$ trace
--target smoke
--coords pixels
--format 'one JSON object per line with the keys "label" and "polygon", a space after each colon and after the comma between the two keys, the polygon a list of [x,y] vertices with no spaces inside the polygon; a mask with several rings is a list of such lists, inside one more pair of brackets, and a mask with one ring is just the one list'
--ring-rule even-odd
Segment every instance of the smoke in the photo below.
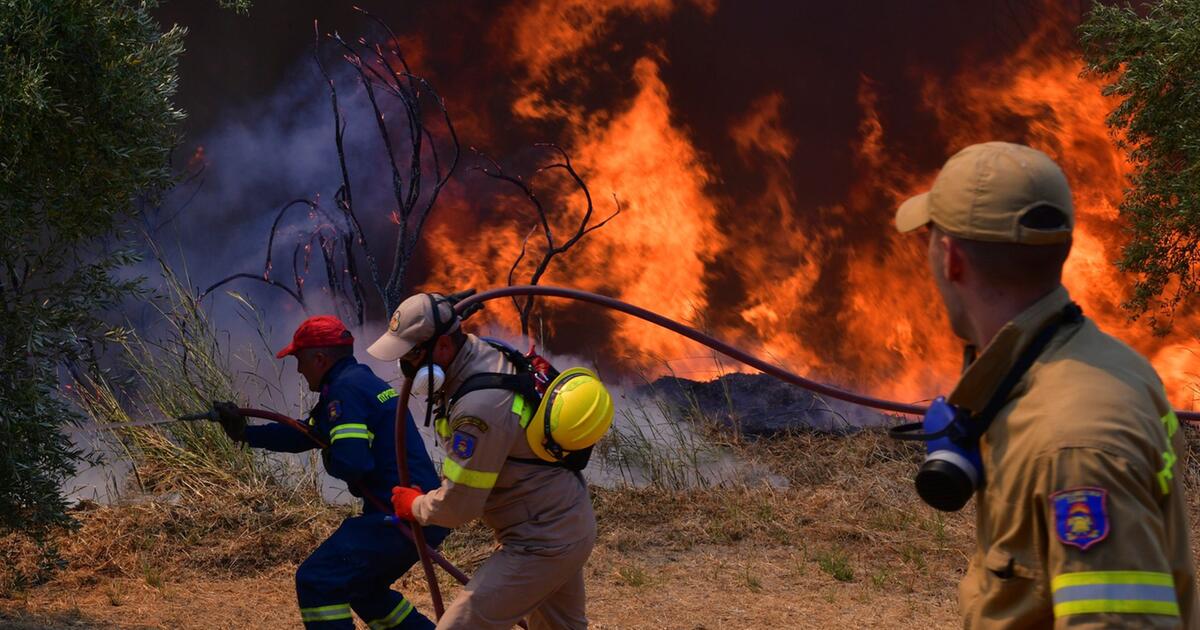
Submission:
{"label": "smoke", "polygon": [[[896,235],[889,224],[896,202],[927,187],[941,162],[963,145],[992,138],[1026,142],[1049,153],[1063,165],[1076,192],[1081,227],[1067,275],[1069,289],[1101,324],[1155,360],[1177,404],[1190,402],[1188,381],[1198,368],[1187,333],[1157,339],[1118,308],[1128,283],[1112,265],[1122,241],[1116,211],[1128,166],[1102,124],[1109,107],[1095,80],[1082,77],[1071,33],[1080,16],[1053,2],[866,4],[638,0],[594,2],[517,1],[406,9],[370,7],[395,27],[445,98],[466,146],[476,146],[526,176],[543,157],[522,147],[549,140],[565,147],[590,185],[598,216],[610,214],[615,194],[624,212],[557,262],[544,280],[607,293],[696,324],[813,377],[908,400],[925,399],[952,384],[960,356],[925,270],[921,242]],[[252,60],[229,67],[230,85],[243,86],[254,76],[255,102],[205,116],[214,123],[192,134],[209,164],[203,188],[177,223],[185,255],[199,285],[235,271],[258,272],[269,225],[280,204],[297,197],[317,197],[328,204],[338,184],[328,97],[307,53],[296,47],[290,71],[261,75],[247,41],[192,40],[193,55],[228,46],[227,57]],[[502,284],[534,219],[528,205],[465,168],[434,214],[410,287],[442,290]],[[603,365],[702,376],[709,354],[664,332],[577,306],[545,302],[535,326],[554,351],[584,355]],[[385,217],[393,204],[369,116],[344,67],[339,69],[356,201],[383,243],[391,233]],[[252,283],[236,287],[251,294],[287,333],[302,315],[284,294]],[[581,212],[581,198],[550,181],[545,201],[563,225]],[[515,312],[496,302],[478,320],[501,331],[515,328]],[[185,102],[208,103],[222,84],[214,78],[203,89],[190,82],[184,65]],[[302,39],[267,27],[274,7],[255,6],[269,44]],[[299,220],[278,249],[283,253],[308,227]],[[327,15],[331,9],[293,5],[290,12]],[[288,277],[281,253],[274,277]]]}

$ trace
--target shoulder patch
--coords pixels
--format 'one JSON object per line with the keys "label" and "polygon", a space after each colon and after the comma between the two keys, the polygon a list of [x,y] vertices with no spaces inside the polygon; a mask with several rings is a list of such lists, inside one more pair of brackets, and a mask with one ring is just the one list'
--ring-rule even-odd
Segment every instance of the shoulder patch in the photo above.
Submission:
{"label": "shoulder patch", "polygon": [[451,444],[451,450],[456,457],[460,459],[468,459],[473,455],[476,445],[476,438],[470,434],[459,432],[455,432]]}
{"label": "shoulder patch", "polygon": [[1107,490],[1096,487],[1078,487],[1064,490],[1051,494],[1049,498],[1054,515],[1055,529],[1059,541],[1065,545],[1075,546],[1082,550],[1086,550],[1105,539],[1110,532],[1110,521],[1107,509]]}
{"label": "shoulder patch", "polygon": [[339,400],[335,400],[330,402],[327,408],[329,421],[332,423],[336,423],[337,419],[341,417],[341,405]]}
{"label": "shoulder patch", "polygon": [[488,427],[487,423],[477,417],[469,416],[465,416],[463,417],[455,418],[452,423],[451,430],[455,431],[464,425],[468,425],[477,428],[481,433],[485,433],[488,431]]}

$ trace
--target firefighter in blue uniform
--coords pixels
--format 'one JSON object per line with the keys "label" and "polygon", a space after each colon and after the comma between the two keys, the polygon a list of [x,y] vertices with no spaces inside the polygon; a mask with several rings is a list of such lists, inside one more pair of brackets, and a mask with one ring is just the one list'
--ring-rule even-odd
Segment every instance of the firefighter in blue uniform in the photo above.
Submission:
{"label": "firefighter in blue uniform", "polygon": [[[390,506],[391,489],[398,484],[394,435],[397,394],[393,388],[353,357],[353,336],[336,316],[317,316],[304,321],[296,331],[291,344],[278,353],[277,358],[295,356],[298,370],[311,390],[321,394],[306,423],[312,432],[330,445],[321,453],[327,473],[347,483],[353,495],[363,498],[362,515],[350,517],[301,564],[295,577],[300,614],[306,629],[353,629],[352,610],[373,629],[396,628],[434,628],[434,624],[389,586],[419,560],[415,545],[389,522],[379,506]],[[223,427],[231,439],[271,451],[298,453],[317,447],[308,437],[282,424],[249,426],[232,403],[215,403]],[[428,492],[441,484],[410,413],[407,418],[407,457],[412,483]],[[450,531],[439,527],[425,527],[427,542],[436,547]]]}

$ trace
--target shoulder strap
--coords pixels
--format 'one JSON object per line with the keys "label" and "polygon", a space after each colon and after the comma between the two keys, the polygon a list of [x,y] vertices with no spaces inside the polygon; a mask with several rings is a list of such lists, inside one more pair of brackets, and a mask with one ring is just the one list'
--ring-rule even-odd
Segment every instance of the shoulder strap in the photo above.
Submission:
{"label": "shoulder strap", "polygon": [[975,415],[968,431],[958,438],[976,442],[988,429],[991,423],[999,412],[1007,403],[1012,391],[1040,356],[1063,325],[1081,322],[1083,318],[1082,309],[1072,301],[1036,335],[1000,384],[981,412]]}
{"label": "shoulder strap", "polygon": [[514,374],[492,373],[478,373],[468,377],[448,399],[447,406],[452,406],[460,399],[470,393],[481,390],[498,389],[512,391],[522,395],[527,395],[527,389],[533,385],[527,374],[518,373]]}
{"label": "shoulder strap", "polygon": [[471,392],[487,389],[498,389],[512,391],[524,397],[527,403],[536,407],[541,401],[541,397],[537,390],[532,377],[534,369],[529,359],[516,350],[499,343],[484,339],[487,344],[501,353],[516,369],[515,374],[493,373],[478,373],[468,377],[458,389],[449,396],[446,405],[448,409],[460,399]]}

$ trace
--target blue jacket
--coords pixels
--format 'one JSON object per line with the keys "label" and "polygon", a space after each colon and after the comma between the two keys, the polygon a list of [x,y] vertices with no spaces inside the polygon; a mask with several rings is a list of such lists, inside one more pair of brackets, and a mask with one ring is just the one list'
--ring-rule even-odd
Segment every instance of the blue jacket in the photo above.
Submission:
{"label": "blue jacket", "polygon": [[[322,453],[326,471],[331,475],[350,484],[352,495],[361,496],[354,483],[380,500],[382,505],[389,506],[392,487],[398,484],[394,432],[398,396],[393,388],[352,357],[346,357],[337,362],[323,377],[319,400],[306,419],[311,431],[330,445]],[[286,426],[274,423],[246,427],[245,440],[249,446],[280,452],[303,452],[317,447],[309,438]],[[406,454],[412,484],[429,491],[439,487],[440,482],[411,414],[406,412]],[[377,508],[364,498],[363,513],[378,512]]]}

